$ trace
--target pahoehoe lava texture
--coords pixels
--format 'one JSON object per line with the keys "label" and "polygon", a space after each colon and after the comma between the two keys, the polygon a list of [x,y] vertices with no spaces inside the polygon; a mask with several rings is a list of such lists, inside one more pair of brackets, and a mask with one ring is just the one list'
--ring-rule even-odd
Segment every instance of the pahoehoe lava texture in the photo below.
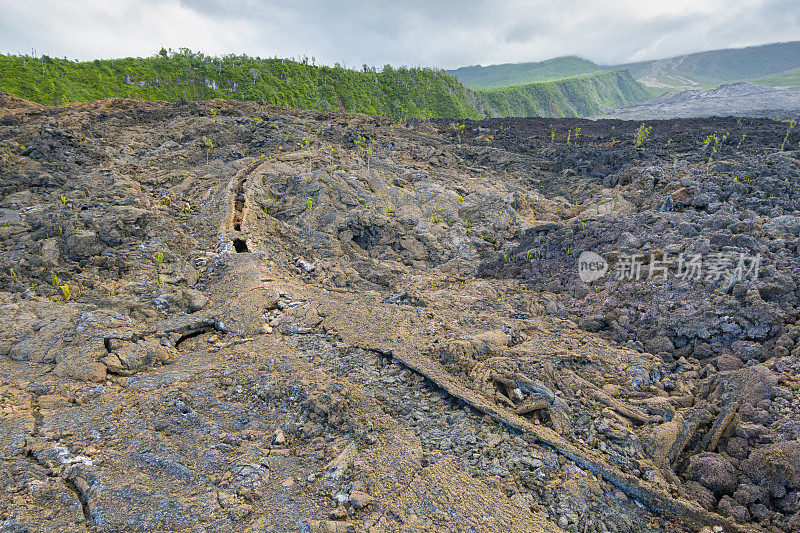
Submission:
{"label": "pahoehoe lava texture", "polygon": [[[655,121],[640,147],[633,143],[640,122],[528,119],[404,121],[219,101],[166,103],[121,99],[46,108],[3,95],[0,116],[0,531],[572,531],[797,531],[800,527],[800,332],[797,327],[800,137],[783,122],[745,118]],[[759,273],[686,278],[673,266],[647,276],[662,255],[760,257]],[[584,250],[601,254],[609,263],[608,275],[587,284],[578,277],[577,259]],[[642,255],[640,280],[614,276],[629,255]]]}

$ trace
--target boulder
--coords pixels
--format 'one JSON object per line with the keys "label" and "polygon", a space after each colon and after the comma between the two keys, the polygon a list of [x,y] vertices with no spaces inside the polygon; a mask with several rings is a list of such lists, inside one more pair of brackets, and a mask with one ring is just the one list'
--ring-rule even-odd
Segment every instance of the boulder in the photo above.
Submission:
{"label": "boulder", "polygon": [[728,459],[719,454],[710,452],[704,452],[697,455],[691,456],[689,460],[688,475],[710,490],[718,497],[724,494],[732,494],[737,487],[737,483],[736,470]]}
{"label": "boulder", "polygon": [[742,469],[754,483],[770,490],[774,495],[783,493],[785,488],[792,490],[800,489],[800,441],[791,441],[772,444],[756,450],[750,454],[749,458],[742,463]]}
{"label": "boulder", "polygon": [[696,481],[689,481],[684,485],[684,489],[689,500],[699,503],[698,504],[706,510],[713,510],[716,504],[717,500],[709,489]]}
{"label": "boulder", "polygon": [[67,237],[67,254],[71,259],[80,260],[84,260],[100,254],[103,250],[103,246],[100,242],[95,231],[79,230],[74,232]]}
{"label": "boulder", "polygon": [[40,251],[40,255],[44,264],[51,267],[57,266],[62,260],[62,240],[57,237],[53,237],[43,240]]}

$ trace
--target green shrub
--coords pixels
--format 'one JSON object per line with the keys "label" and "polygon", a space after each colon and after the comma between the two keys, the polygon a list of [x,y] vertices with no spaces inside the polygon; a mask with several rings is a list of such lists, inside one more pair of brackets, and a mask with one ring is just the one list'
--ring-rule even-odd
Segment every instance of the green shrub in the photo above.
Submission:
{"label": "green shrub", "polygon": [[333,66],[316,66],[286,59],[265,59],[243,55],[209,56],[183,48],[178,51],[145,58],[129,58],[81,62],[45,57],[38,61],[26,56],[0,55],[0,90],[45,105],[69,102],[85,102],[111,97],[137,97],[153,100],[206,100],[214,98],[262,102],[281,106],[323,110],[340,109],[351,112],[398,117],[430,118],[435,117],[479,118],[468,92],[455,77],[440,70],[386,66],[381,70],[366,67],[359,71]]}

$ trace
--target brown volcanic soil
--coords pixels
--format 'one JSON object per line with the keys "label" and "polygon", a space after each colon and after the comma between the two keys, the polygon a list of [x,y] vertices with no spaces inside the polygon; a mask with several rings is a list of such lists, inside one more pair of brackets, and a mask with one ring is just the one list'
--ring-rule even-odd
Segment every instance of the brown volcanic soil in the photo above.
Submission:
{"label": "brown volcanic soil", "polygon": [[[7,97],[0,113],[0,484],[0,531],[645,531],[797,531],[800,527],[800,416],[797,312],[798,152],[779,152],[788,126],[773,121],[721,119],[656,122],[642,150],[631,144],[637,124],[617,121],[492,120],[461,125],[450,121],[398,123],[382,118],[310,112],[219,101],[171,104],[120,99],[43,109]],[[608,278],[587,286],[578,280],[575,263],[580,251],[739,251],[764,255],[758,280],[633,282]],[[710,163],[703,139],[728,132]],[[800,138],[792,131],[785,146],[796,147]]]}

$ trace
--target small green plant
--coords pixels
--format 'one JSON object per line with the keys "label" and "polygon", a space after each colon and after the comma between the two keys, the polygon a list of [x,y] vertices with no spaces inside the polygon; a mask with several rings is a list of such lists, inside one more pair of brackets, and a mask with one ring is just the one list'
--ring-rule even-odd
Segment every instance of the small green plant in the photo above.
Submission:
{"label": "small green plant", "polygon": [[310,197],[306,197],[306,204],[307,210],[311,210],[313,206],[313,199]]}
{"label": "small green plant", "polygon": [[742,137],[738,143],[736,149],[739,150],[746,137],[746,133],[744,133],[743,132]]}
{"label": "small green plant", "polygon": [[156,259],[157,263],[162,264],[164,260],[164,256],[163,252],[158,252],[156,255]]}
{"label": "small green plant", "polygon": [[458,201],[461,203],[465,203],[463,202],[465,201],[463,195],[459,195],[458,197]]}
{"label": "small green plant", "polygon": [[59,236],[62,236],[63,234],[63,230],[62,226],[59,225],[58,228]]}
{"label": "small green plant", "polygon": [[634,139],[633,143],[637,148],[641,148],[649,136],[652,130],[652,126],[646,126],[643,122],[637,129],[634,134]]}
{"label": "small green plant", "polygon": [[714,134],[707,136],[704,141],[704,150],[710,146],[711,150],[707,163],[709,166],[718,152],[720,147],[727,139],[728,135],[726,132],[721,138],[714,133]]}
{"label": "small green plant", "polygon": [[797,120],[793,119],[786,119],[781,121],[788,124],[788,128],[782,143],[780,151],[784,151],[785,146],[788,140],[790,134],[793,129],[797,124]]}
{"label": "small green plant", "polygon": [[69,301],[71,297],[70,288],[68,284],[65,284],[60,286],[60,287],[62,294],[64,303],[65,302]]}
{"label": "small green plant", "polygon": [[58,276],[56,275],[54,275],[54,276],[51,283],[54,288],[59,286],[60,284],[60,280]]}
{"label": "small green plant", "polygon": [[464,225],[465,228],[468,235],[470,234],[471,230],[471,223],[469,220],[465,220]]}
{"label": "small green plant", "polygon": [[156,281],[157,284],[163,284],[163,280],[161,276],[162,275],[159,275]]}
{"label": "small green plant", "polygon": [[66,197],[63,195],[60,196],[60,201],[61,201],[63,205],[65,205],[67,201]]}
{"label": "small green plant", "polygon": [[531,262],[533,258],[533,256],[529,250],[524,254],[523,259],[527,262]]}
{"label": "small green plant", "polygon": [[464,132],[465,126],[464,124],[454,123],[452,127],[456,134],[457,140],[460,144],[462,137],[462,133]]}
{"label": "small green plant", "polygon": [[385,210],[385,214],[389,215],[393,214],[395,210],[391,207],[387,207]]}
{"label": "small green plant", "polygon": [[17,277],[17,275],[13,268],[10,268],[9,271],[9,275],[12,277]]}
{"label": "small green plant", "polygon": [[204,136],[203,135],[202,140],[203,144],[205,148],[207,159],[206,163],[208,164],[209,160],[210,153],[214,146],[213,142],[208,138]]}

